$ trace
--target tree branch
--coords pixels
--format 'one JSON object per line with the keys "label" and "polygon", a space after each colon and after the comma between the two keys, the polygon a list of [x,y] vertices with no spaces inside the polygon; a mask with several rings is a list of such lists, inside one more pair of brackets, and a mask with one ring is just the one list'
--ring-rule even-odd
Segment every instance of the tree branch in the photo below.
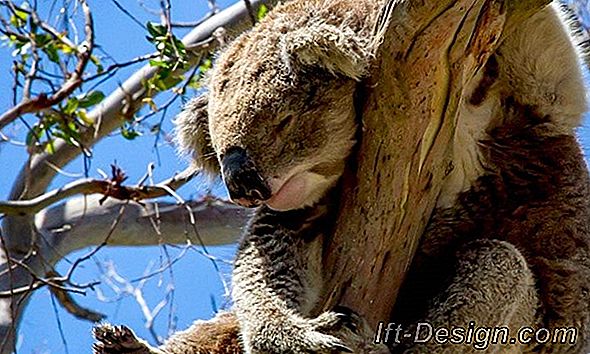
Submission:
{"label": "tree branch", "polygon": [[[51,292],[55,297],[63,308],[68,312],[77,318],[80,319],[92,322],[99,322],[107,317],[103,314],[99,313],[83,307],[76,302],[72,297],[70,293],[59,288],[50,286],[49,288]],[[48,277],[60,277],[57,273],[52,271],[47,274]]]}
{"label": "tree branch", "polygon": [[[57,92],[49,95],[43,92],[34,98],[26,97],[18,104],[4,113],[0,117],[0,130],[14,121],[23,114],[36,112],[50,107],[62,101],[68,97],[82,84],[84,71],[89,61],[93,51],[94,45],[94,35],[92,14],[87,4],[86,0],[80,0],[85,17],[85,32],[86,36],[82,46],[72,46],[77,49],[78,62],[74,71],[66,80]],[[34,12],[28,12],[32,14],[38,25],[60,40],[65,41],[58,33],[54,33],[52,28],[39,19]],[[68,39],[65,44],[74,45]]]}
{"label": "tree branch", "polygon": [[121,200],[129,200],[136,201],[169,195],[169,191],[177,189],[189,181],[199,173],[195,169],[190,168],[177,175],[156,185],[150,186],[136,185],[138,186],[124,186],[115,176],[110,180],[83,179],[75,181],[60,188],[46,193],[35,198],[27,200],[0,201],[0,214],[11,215],[21,215],[34,214],[51,205],[64,199],[74,195],[81,194],[87,195],[97,193],[109,197]]}
{"label": "tree branch", "polygon": [[[146,65],[135,73],[102,101],[98,106],[87,114],[88,119],[95,122],[94,127],[81,135],[81,144],[89,148],[112,131],[122,125],[130,115],[145,104],[141,101],[145,93],[144,83],[156,73],[159,68]],[[61,168],[81,153],[79,148],[72,146],[61,140],[57,140],[54,144],[54,154],[49,154],[44,152],[32,156],[30,164],[22,169],[10,195],[10,199],[27,199],[42,194],[55,175],[55,171],[48,164]],[[204,51],[212,51],[214,43],[207,41],[219,27],[227,30],[229,36],[239,33],[250,26],[248,13],[243,2],[239,2],[234,5],[214,15],[186,35],[182,41],[188,49],[207,42],[209,46],[199,46],[193,50],[196,58]],[[256,9],[262,4],[269,6],[277,0],[250,0],[252,6]],[[35,176],[34,181],[26,176]],[[188,67],[183,71],[189,71]]]}
{"label": "tree branch", "polygon": [[58,261],[70,252],[90,246],[100,244],[104,238],[104,225],[108,225],[117,216],[122,205],[126,204],[126,210],[119,223],[125,227],[116,228],[110,238],[109,245],[120,246],[142,246],[164,244],[185,244],[187,240],[196,245],[225,245],[235,243],[239,238],[241,230],[250,215],[250,211],[223,200],[208,198],[187,203],[195,218],[195,224],[198,234],[193,231],[186,208],[176,203],[166,202],[131,203],[110,199],[100,204],[101,195],[72,198],[64,203],[42,211],[35,218],[35,226],[42,236],[41,247],[48,262],[53,263]]}

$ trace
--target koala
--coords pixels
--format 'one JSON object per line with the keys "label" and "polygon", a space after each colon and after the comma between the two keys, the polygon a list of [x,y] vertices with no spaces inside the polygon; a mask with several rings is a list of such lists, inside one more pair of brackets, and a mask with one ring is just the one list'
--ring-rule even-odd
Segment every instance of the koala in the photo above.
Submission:
{"label": "koala", "polygon": [[[95,329],[95,353],[324,353],[345,352],[368,353],[468,353],[477,351],[471,345],[402,342],[390,344],[390,349],[372,342],[373,335],[364,320],[349,309],[337,308],[327,312],[316,304],[325,291],[321,263],[324,238],[329,235],[338,201],[337,184],[354,145],[358,126],[354,102],[357,86],[371,64],[376,43],[375,28],[383,2],[371,0],[294,0],[277,7],[253,29],[236,38],[218,57],[209,75],[208,94],[190,101],[176,120],[178,144],[205,173],[221,176],[233,201],[241,206],[256,208],[237,251],[232,280],[233,311],[177,334],[160,348],[151,348],[126,328],[104,325]],[[444,181],[437,204],[397,300],[391,320],[414,329],[422,321],[435,326],[506,326],[515,332],[524,325],[552,330],[572,326],[579,332],[575,344],[534,343],[489,347],[489,352],[581,353],[588,349],[590,305],[590,179],[575,133],[587,108],[582,65],[582,44],[557,0],[526,21],[507,37],[468,86],[461,100],[457,127],[451,148],[453,167]],[[207,333],[221,341],[215,348],[202,346]]]}

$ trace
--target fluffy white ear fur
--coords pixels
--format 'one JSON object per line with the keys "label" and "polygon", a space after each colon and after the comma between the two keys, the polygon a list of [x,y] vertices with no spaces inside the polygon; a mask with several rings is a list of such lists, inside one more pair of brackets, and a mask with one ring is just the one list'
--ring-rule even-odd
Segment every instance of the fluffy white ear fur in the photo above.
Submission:
{"label": "fluffy white ear fur", "polygon": [[220,173],[220,167],[214,150],[212,146],[209,132],[207,111],[208,99],[207,94],[191,99],[183,108],[181,112],[176,118],[174,122],[175,126],[175,141],[180,154],[192,157],[193,165],[207,175],[214,177]]}
{"label": "fluffy white ear fur", "polygon": [[317,66],[325,69],[332,74],[343,75],[355,80],[359,80],[366,74],[372,54],[369,48],[369,38],[361,38],[351,29],[347,27],[339,27],[318,21],[318,23],[312,23],[303,28],[287,33],[281,41],[281,49],[286,65],[292,60],[298,60],[302,65]]}

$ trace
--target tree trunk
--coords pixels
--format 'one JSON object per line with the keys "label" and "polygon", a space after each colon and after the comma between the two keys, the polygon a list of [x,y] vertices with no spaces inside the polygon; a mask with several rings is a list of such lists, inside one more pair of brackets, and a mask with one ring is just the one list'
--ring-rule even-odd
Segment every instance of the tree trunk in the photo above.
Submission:
{"label": "tree trunk", "polygon": [[445,176],[452,166],[452,151],[458,110],[465,88],[512,28],[548,4],[547,0],[520,1],[516,0],[394,1],[389,24],[386,29],[372,77],[361,90],[362,137],[353,168],[345,175],[340,212],[335,232],[325,260],[330,275],[332,292],[325,298],[324,308],[328,309],[338,303],[347,306],[364,315],[375,328],[378,321],[388,321],[400,286],[411,263],[413,255],[433,211]]}

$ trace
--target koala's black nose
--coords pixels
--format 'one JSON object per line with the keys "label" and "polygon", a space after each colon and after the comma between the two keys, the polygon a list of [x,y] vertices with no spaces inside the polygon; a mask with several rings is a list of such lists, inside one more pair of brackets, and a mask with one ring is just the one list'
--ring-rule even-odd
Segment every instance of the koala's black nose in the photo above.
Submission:
{"label": "koala's black nose", "polygon": [[249,157],[245,149],[238,147],[230,147],[221,159],[223,178],[232,200],[244,206],[255,206],[270,198],[272,193],[268,185],[258,172],[254,164]]}

